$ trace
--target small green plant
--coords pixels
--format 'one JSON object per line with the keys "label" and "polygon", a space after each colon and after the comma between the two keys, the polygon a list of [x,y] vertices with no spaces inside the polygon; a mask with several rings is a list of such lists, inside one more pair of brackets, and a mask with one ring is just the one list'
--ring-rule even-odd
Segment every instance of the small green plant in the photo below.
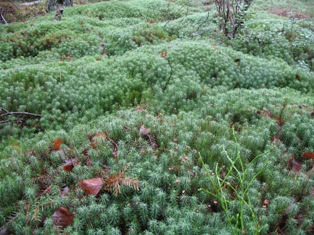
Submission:
{"label": "small green plant", "polygon": [[[260,234],[261,229],[259,223],[258,216],[254,207],[251,202],[249,193],[252,185],[256,179],[268,165],[268,162],[259,170],[252,175],[251,170],[257,160],[266,154],[269,150],[257,156],[246,165],[241,155],[234,130],[232,128],[234,139],[237,144],[235,160],[231,158],[224,147],[223,149],[231,165],[228,169],[224,166],[220,167],[218,163],[216,163],[213,171],[208,175],[211,185],[210,189],[201,188],[200,190],[204,191],[217,199],[219,204],[224,212],[228,223],[231,229],[233,234],[239,234],[246,233],[246,231],[251,230],[252,234]],[[236,214],[230,212],[230,207],[238,207],[238,213]],[[253,222],[253,228],[248,225],[249,222]],[[204,162],[200,156],[202,162],[205,166]]]}

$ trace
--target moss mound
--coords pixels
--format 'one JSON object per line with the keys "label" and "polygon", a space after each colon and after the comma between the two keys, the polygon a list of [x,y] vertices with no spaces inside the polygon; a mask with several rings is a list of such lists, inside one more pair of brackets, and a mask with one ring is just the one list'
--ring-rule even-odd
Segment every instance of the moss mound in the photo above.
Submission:
{"label": "moss mound", "polygon": [[27,22],[0,26],[0,228],[8,233],[21,234],[163,234],[276,234],[280,231],[287,234],[311,234],[314,228],[313,177],[314,139],[314,120],[313,23],[305,19],[280,18],[264,11],[266,2],[256,1],[242,31],[231,41],[223,37],[218,30],[214,5],[204,5],[204,1],[114,0],[67,8],[61,22],[53,22],[53,13]]}

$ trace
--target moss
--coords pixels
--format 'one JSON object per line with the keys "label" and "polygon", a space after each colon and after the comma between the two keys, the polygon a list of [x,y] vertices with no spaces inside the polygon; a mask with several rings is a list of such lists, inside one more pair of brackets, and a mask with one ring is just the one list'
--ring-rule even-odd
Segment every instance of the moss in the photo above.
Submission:
{"label": "moss", "polygon": [[[33,119],[26,116],[6,115],[4,109],[0,112],[0,142],[0,222],[14,234],[56,234],[61,232],[52,216],[58,208],[64,207],[75,213],[73,222],[63,230],[64,234],[225,234],[232,233],[225,213],[214,196],[198,190],[203,187],[209,190],[213,187],[210,177],[216,166],[223,167],[218,176],[223,178],[235,159],[239,159],[247,170],[243,185],[251,185],[245,193],[259,221],[260,235],[278,231],[308,234],[312,228],[314,206],[311,199],[312,182],[311,175],[312,163],[303,154],[313,152],[313,106],[314,75],[309,63],[312,51],[312,25],[305,20],[292,22],[282,18],[260,19],[252,13],[246,24],[246,30],[230,43],[217,31],[214,11],[202,12],[201,2],[184,1],[136,0],[122,1],[114,0],[67,9],[61,22],[52,22],[52,14],[23,23],[0,26],[0,107],[12,112],[30,112],[44,115],[39,119]],[[128,165],[127,176],[139,179],[141,186],[139,191],[121,185],[121,193],[117,197],[104,188],[95,196],[89,196],[77,185],[80,180],[100,177],[104,179],[112,173],[120,171]],[[237,232],[242,233],[239,221],[235,219],[241,204],[234,197],[238,186],[232,174],[227,180],[234,189],[223,186],[230,203],[231,222]],[[250,210],[243,210],[243,223],[248,233],[256,229],[252,223]],[[68,172],[65,159],[74,159],[78,163]],[[258,172],[258,176],[253,182],[249,180]],[[238,161],[235,166],[241,167]]]}

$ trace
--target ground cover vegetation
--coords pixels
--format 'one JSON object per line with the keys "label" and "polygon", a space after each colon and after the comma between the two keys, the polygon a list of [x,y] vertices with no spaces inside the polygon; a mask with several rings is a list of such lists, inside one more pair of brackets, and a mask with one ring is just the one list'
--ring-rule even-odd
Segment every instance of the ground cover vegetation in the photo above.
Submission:
{"label": "ground cover vegetation", "polygon": [[54,12],[27,21],[0,26],[0,234],[228,234],[313,234],[314,230],[314,164],[314,25],[309,1],[280,0],[253,1],[233,33],[234,25],[230,22],[221,27],[223,17],[217,10],[218,1],[193,0],[112,0],[66,8],[61,21],[53,21]]}

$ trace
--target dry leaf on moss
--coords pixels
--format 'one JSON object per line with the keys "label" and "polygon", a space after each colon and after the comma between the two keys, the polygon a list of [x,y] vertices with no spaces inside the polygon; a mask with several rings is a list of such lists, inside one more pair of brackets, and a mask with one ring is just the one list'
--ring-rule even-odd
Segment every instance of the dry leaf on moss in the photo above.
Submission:
{"label": "dry leaf on moss", "polygon": [[63,229],[68,226],[72,224],[73,222],[74,213],[69,211],[68,209],[64,207],[61,207],[57,209],[52,216],[52,218],[54,222],[55,225],[62,228]]}
{"label": "dry leaf on moss", "polygon": [[91,195],[97,195],[103,186],[104,184],[103,180],[100,178],[93,178],[91,179],[81,180],[78,184],[78,185],[86,194]]}
{"label": "dry leaf on moss", "polygon": [[65,160],[65,164],[63,165],[63,169],[68,172],[70,172],[74,167],[75,166],[79,164],[81,162],[76,158],[72,158],[74,159],[67,159]]}
{"label": "dry leaf on moss", "polygon": [[314,153],[312,152],[306,152],[306,154],[305,152],[303,156],[308,159],[314,159]]}
{"label": "dry leaf on moss", "polygon": [[59,138],[55,140],[54,143],[53,150],[57,151],[58,150],[59,150],[62,143],[62,139],[60,138]]}

